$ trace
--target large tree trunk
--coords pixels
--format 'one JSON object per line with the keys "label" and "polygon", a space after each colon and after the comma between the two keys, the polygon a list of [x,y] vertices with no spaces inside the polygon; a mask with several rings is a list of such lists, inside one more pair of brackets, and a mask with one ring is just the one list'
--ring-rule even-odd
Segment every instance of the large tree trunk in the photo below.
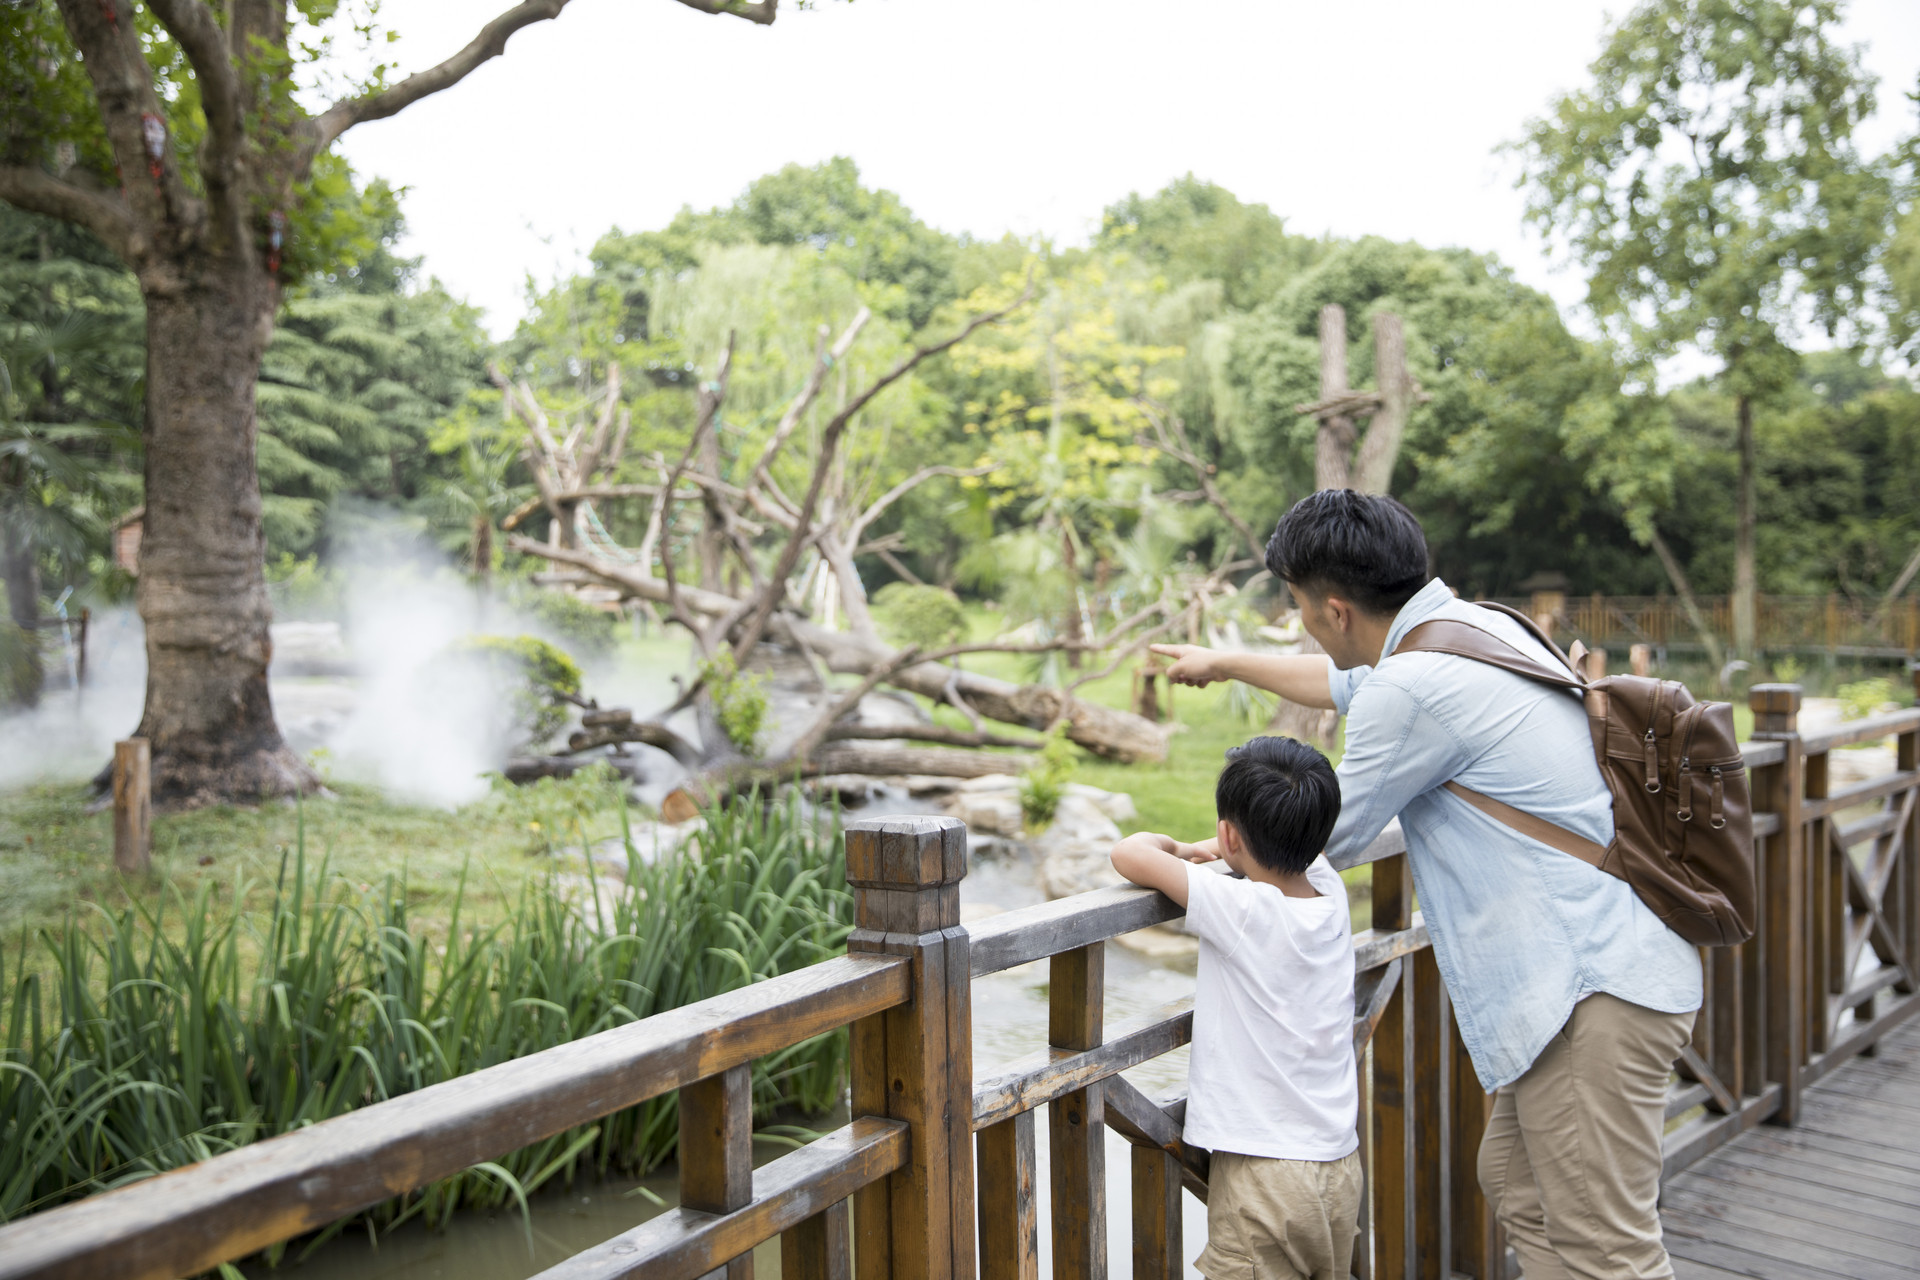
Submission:
{"label": "large tree trunk", "polygon": [[284,743],[274,717],[268,686],[270,608],[263,575],[264,542],[256,467],[255,386],[270,333],[277,292],[267,274],[251,264],[229,263],[187,278],[180,288],[147,293],[146,502],[136,603],[145,625],[148,666],[145,707],[138,734],[151,742],[153,799],[177,808],[222,801],[248,802],[316,789],[317,777]]}
{"label": "large tree trunk", "polygon": [[1738,657],[1751,661],[1755,653],[1756,630],[1756,566],[1755,451],[1751,398],[1741,393],[1737,398],[1737,432],[1738,480],[1733,592],[1731,604],[1734,648]]}

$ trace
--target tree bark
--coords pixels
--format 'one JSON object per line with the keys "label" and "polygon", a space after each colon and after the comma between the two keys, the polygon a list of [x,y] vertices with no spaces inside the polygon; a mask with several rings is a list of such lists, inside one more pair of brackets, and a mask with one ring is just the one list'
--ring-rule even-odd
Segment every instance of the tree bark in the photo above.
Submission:
{"label": "tree bark", "polygon": [[1737,432],[1738,478],[1733,590],[1731,603],[1733,639],[1736,656],[1751,661],[1755,651],[1756,629],[1756,502],[1755,451],[1751,397],[1741,393],[1737,398]]}
{"label": "tree bark", "polygon": [[[1320,419],[1316,442],[1315,485],[1317,490],[1349,488],[1352,447],[1357,435],[1353,419],[1346,415],[1334,415]],[[1319,312],[1319,349],[1320,399],[1326,401],[1348,392],[1347,338],[1344,307],[1329,303]]]}
{"label": "tree bark", "polygon": [[1382,400],[1379,409],[1372,417],[1359,452],[1353,483],[1362,493],[1389,494],[1392,475],[1415,396],[1414,381],[1406,363],[1404,331],[1401,316],[1390,312],[1379,312],[1374,315],[1375,358],[1375,380]]}
{"label": "tree bark", "polygon": [[154,803],[180,808],[226,800],[249,801],[315,790],[318,778],[285,744],[275,720],[268,688],[271,613],[263,574],[264,546],[256,458],[255,386],[278,292],[265,272],[252,264],[228,264],[204,270],[179,290],[147,291],[146,505],[136,602],[145,625],[148,668],[144,714],[136,734],[151,742]]}

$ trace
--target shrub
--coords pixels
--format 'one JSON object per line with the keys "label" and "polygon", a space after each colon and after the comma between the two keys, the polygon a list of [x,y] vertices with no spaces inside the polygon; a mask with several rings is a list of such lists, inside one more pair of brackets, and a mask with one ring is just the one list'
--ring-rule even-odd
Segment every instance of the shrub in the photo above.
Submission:
{"label": "shrub", "polygon": [[[797,793],[788,804],[766,804],[755,794],[708,813],[698,852],[646,864],[631,847],[623,891],[610,895],[571,894],[557,877],[529,883],[504,921],[481,927],[463,918],[457,897],[451,920],[428,928],[409,914],[406,874],[361,887],[307,865],[303,837],[283,859],[278,886],[266,910],[245,910],[246,885],[227,895],[205,886],[191,902],[169,889],[159,906],[77,917],[38,935],[45,974],[0,963],[0,1222],[118,1186],[405,1093],[815,963],[842,952],[853,919],[838,832],[803,811]],[[588,1170],[645,1173],[671,1154],[677,1142],[677,1099],[671,1094],[554,1136],[385,1203],[352,1220],[388,1230],[415,1216],[443,1226],[457,1207],[518,1204],[543,1183]],[[753,1063],[754,1113],[763,1118],[784,1105],[819,1114],[841,1100],[845,1059],[845,1030],[817,1037]],[[329,1226],[309,1248],[349,1224]]]}
{"label": "shrub", "polygon": [[582,671],[566,653],[545,640],[525,635],[511,637],[479,635],[457,640],[448,651],[478,661],[500,676],[503,684],[512,689],[514,725],[527,744],[538,744],[547,740],[565,724],[569,714],[566,697],[578,694],[582,686]]}
{"label": "shrub", "polygon": [[882,627],[890,638],[902,646],[917,646],[924,650],[933,650],[959,643],[968,633],[968,621],[960,601],[952,592],[933,586],[894,582],[882,588],[874,597],[874,604]]}
{"label": "shrub", "polygon": [[1023,819],[1028,831],[1038,833],[1051,823],[1074,769],[1074,746],[1060,727],[1050,732],[1036,762],[1021,776],[1020,797]]}
{"label": "shrub", "polygon": [[1898,702],[1899,691],[1894,681],[1886,678],[1870,678],[1841,685],[1837,691],[1844,719],[1857,719],[1869,716],[1885,704]]}
{"label": "shrub", "polygon": [[514,603],[560,639],[573,654],[590,659],[607,657],[616,647],[618,622],[616,615],[597,608],[571,593],[535,588],[516,593]]}
{"label": "shrub", "polygon": [[736,749],[749,756],[756,755],[768,708],[764,677],[740,673],[731,651],[723,650],[715,657],[700,664],[699,672],[714,706],[716,718],[722,730]]}

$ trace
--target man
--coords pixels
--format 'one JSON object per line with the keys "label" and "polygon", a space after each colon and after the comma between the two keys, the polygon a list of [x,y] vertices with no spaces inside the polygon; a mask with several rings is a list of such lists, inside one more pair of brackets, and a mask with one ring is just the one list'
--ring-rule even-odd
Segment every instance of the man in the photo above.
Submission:
{"label": "man", "polygon": [[1451,780],[1605,845],[1613,836],[1611,795],[1594,759],[1586,715],[1578,697],[1468,658],[1394,649],[1414,626],[1448,618],[1478,626],[1551,665],[1558,662],[1514,620],[1457,600],[1446,584],[1428,575],[1426,538],[1412,515],[1394,499],[1331,489],[1304,499],[1284,515],[1265,551],[1269,569],[1292,588],[1306,629],[1327,657],[1218,652],[1195,646],[1155,646],[1175,661],[1170,678],[1194,686],[1235,678],[1295,702],[1347,715],[1345,755],[1337,770],[1344,806],[1327,850],[1334,859],[1363,850],[1396,815],[1401,819],[1421,908],[1463,1038],[1482,1084],[1497,1095],[1479,1155],[1479,1177],[1531,1280],[1664,1280],[1674,1274],[1661,1241],[1657,1204],[1667,1081],[1703,998],[1698,952],[1661,922],[1624,881],[1512,830],[1443,788]]}

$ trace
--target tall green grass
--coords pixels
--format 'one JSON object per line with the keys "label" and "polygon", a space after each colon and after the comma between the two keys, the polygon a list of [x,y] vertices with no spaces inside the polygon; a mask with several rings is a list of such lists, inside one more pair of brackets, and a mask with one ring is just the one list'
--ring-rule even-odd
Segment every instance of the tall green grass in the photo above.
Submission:
{"label": "tall green grass", "polygon": [[[0,959],[0,992],[6,1000],[0,1066],[0,1222],[153,1175],[265,1138],[840,954],[853,919],[837,828],[803,811],[797,797],[778,805],[747,798],[714,812],[683,852],[643,864],[629,832],[627,876],[593,893],[586,877],[553,875],[528,884],[507,919],[486,928],[463,922],[457,894],[450,923],[431,929],[409,917],[404,875],[361,886],[306,862],[304,834],[284,860],[267,910],[246,910],[247,889],[162,894],[161,905],[72,917]],[[673,1152],[677,1137],[676,1098],[668,1095],[522,1149],[374,1209],[357,1222],[384,1230],[417,1216],[441,1225],[460,1207],[519,1203],[545,1183],[585,1170],[645,1172]],[[754,1064],[754,1106],[762,1118],[781,1106],[820,1113],[841,1098],[845,1032],[816,1038]]]}

